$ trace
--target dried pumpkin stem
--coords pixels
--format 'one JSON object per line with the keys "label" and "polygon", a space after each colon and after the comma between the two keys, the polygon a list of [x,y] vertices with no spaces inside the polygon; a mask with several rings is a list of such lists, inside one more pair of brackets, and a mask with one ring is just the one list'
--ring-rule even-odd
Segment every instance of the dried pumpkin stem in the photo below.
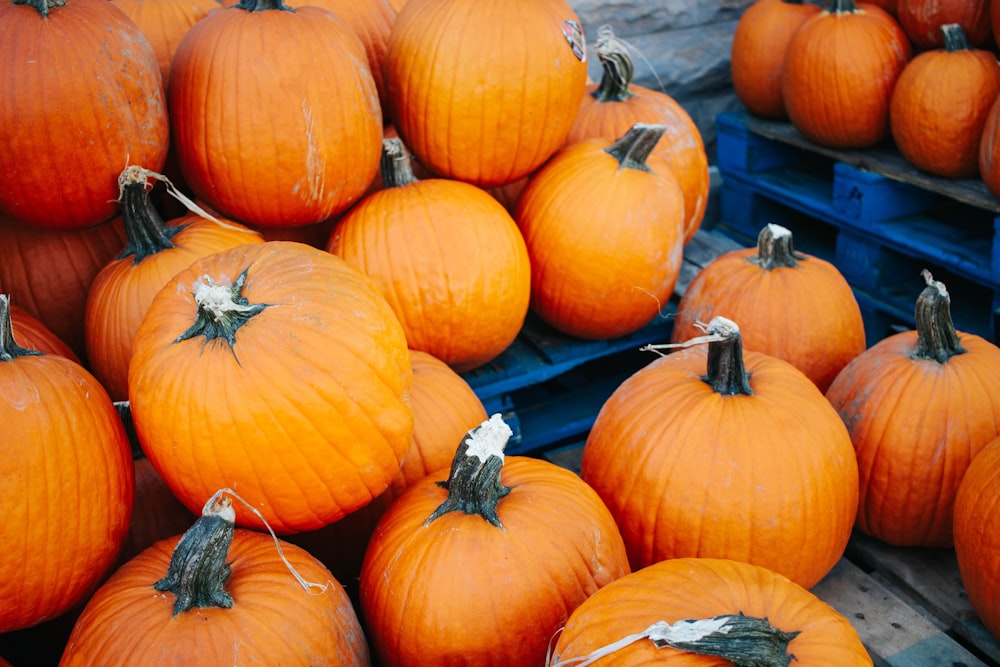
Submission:
{"label": "dried pumpkin stem", "polygon": [[793,246],[793,237],[791,231],[779,225],[773,224],[768,224],[759,233],[757,241],[757,254],[747,260],[765,270],[770,270],[781,267],[792,268],[798,266],[798,260],[804,259],[803,255],[795,252]]}
{"label": "dried pumpkin stem", "polygon": [[924,270],[922,274],[927,284],[917,299],[915,309],[915,322],[917,334],[917,344],[911,358],[932,360],[945,364],[951,357],[966,353],[962,345],[952,320],[950,306],[950,296],[944,284],[939,281],[935,281],[929,271]]}
{"label": "dried pumpkin stem", "polygon": [[412,167],[412,159],[399,138],[393,137],[383,140],[383,144],[380,165],[380,170],[384,188],[400,187],[414,183],[418,181],[414,174]]}
{"label": "dried pumpkin stem", "polygon": [[35,8],[43,18],[47,17],[51,8],[64,6],[66,4],[66,0],[12,0],[13,4],[18,5],[26,5]]}
{"label": "dried pumpkin stem", "polygon": [[737,324],[723,317],[714,317],[707,326],[706,333],[717,338],[708,343],[707,362],[707,374],[701,378],[711,386],[715,392],[725,395],[753,395],[749,380],[752,375],[746,371],[742,345],[742,337]]}
{"label": "dried pumpkin stem", "polygon": [[831,0],[829,4],[828,11],[833,14],[852,13],[858,12],[855,0]]}
{"label": "dried pumpkin stem", "polygon": [[42,352],[22,347],[15,342],[13,335],[13,330],[11,318],[10,295],[6,294],[0,294],[0,361],[10,361],[15,358],[26,356],[43,356]]}
{"label": "dried pumpkin stem", "polygon": [[282,0],[240,0],[236,6],[241,9],[248,11],[255,12],[270,10],[295,11],[294,8],[288,5]]}
{"label": "dried pumpkin stem", "polygon": [[137,166],[130,166],[119,176],[120,198],[127,244],[118,259],[132,257],[132,265],[137,265],[145,259],[161,251],[174,248],[173,237],[186,226],[167,226],[151,201],[149,193],[151,189],[148,179],[149,171]]}
{"label": "dried pumpkin stem", "polygon": [[604,150],[619,161],[621,169],[629,168],[644,171],[651,171],[646,161],[667,128],[664,124],[635,123],[623,136],[616,140],[612,146]]}
{"label": "dried pumpkin stem", "polygon": [[248,273],[245,269],[231,285],[219,285],[209,276],[204,276],[197,287],[194,297],[198,310],[194,325],[177,337],[176,342],[201,336],[209,341],[219,338],[226,340],[230,346],[234,345],[237,330],[267,307],[267,304],[250,304],[248,299],[241,293]]}
{"label": "dried pumpkin stem", "polygon": [[961,25],[957,23],[950,23],[941,26],[944,49],[948,52],[956,52],[970,49],[966,34]]}
{"label": "dried pumpkin stem", "polygon": [[597,102],[621,102],[633,97],[634,93],[629,90],[634,74],[634,64],[626,45],[614,35],[612,28],[607,25],[599,27],[594,50],[601,62],[603,70],[602,77],[598,86],[592,94]]}
{"label": "dried pumpkin stem", "polygon": [[493,525],[502,528],[497,512],[497,504],[512,490],[501,483],[500,474],[504,464],[503,450],[512,433],[510,427],[504,422],[499,414],[495,414],[487,420],[467,433],[460,444],[453,459],[448,480],[437,483],[448,491],[448,497],[427,519],[425,523],[429,523],[449,512],[461,511],[467,514],[478,514]]}

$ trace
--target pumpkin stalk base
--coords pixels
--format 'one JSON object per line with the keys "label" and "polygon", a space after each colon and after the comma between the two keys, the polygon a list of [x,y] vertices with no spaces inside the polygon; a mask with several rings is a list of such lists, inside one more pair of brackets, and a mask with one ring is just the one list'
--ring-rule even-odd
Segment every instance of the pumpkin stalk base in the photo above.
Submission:
{"label": "pumpkin stalk base", "polygon": [[734,322],[722,317],[716,317],[707,325],[706,332],[718,338],[709,342],[707,357],[707,374],[701,378],[711,386],[715,392],[725,395],[750,395],[754,393],[750,385],[751,374],[746,370],[743,356],[742,337],[738,326]]}
{"label": "pumpkin stalk base", "polygon": [[916,349],[912,355],[914,359],[927,359],[946,364],[950,358],[966,352],[960,341],[951,316],[950,305],[950,296],[944,284],[939,281],[935,281],[929,271],[925,270],[922,273],[927,285],[917,299],[915,310],[915,321],[918,338]]}

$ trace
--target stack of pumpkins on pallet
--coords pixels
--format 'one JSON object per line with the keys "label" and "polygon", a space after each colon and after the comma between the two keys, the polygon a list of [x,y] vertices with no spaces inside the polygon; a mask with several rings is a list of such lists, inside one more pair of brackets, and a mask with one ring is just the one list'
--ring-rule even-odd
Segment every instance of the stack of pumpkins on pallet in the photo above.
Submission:
{"label": "stack of pumpkins on pallet", "polygon": [[[700,138],[671,98],[632,86],[629,52],[604,30],[592,48],[606,67],[602,82],[586,82],[584,30],[564,0],[410,0],[401,8],[366,1],[390,19],[379,42],[350,13],[258,0],[208,10],[167,38],[138,9],[179,7],[168,0],[133,6],[135,21],[107,0],[29,0],[0,7],[0,240],[0,371],[1,477],[0,654],[46,621],[68,619],[67,635],[29,647],[24,664],[39,665],[53,648],[61,665],[413,665],[577,666],[598,661],[761,664],[841,667],[873,664],[849,621],[807,591],[840,559],[853,528],[901,530],[900,539],[950,540],[952,506],[969,532],[970,594],[995,601],[995,479],[984,446],[1000,434],[998,349],[952,330],[945,288],[929,278],[918,328],[885,363],[859,343],[852,304],[831,301],[841,282],[817,261],[794,252],[787,232],[768,226],[760,240],[718,284],[723,292],[805,276],[779,295],[748,292],[734,303],[705,288],[708,312],[689,299],[692,333],[617,389],[587,439],[580,476],[540,459],[503,455],[511,428],[486,412],[458,371],[486,362],[514,339],[529,307],[554,327],[581,337],[619,336],[650,321],[672,294],[684,242],[696,232],[705,208],[709,174]],[[905,442],[907,465],[886,457]],[[757,333],[781,337],[770,352]],[[956,488],[966,468],[971,492]]]}

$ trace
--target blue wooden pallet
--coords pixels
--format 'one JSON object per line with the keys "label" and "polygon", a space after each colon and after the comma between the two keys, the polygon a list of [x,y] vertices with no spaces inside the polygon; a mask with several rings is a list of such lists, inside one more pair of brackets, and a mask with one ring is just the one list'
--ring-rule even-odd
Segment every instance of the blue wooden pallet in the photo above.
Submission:
{"label": "blue wooden pallet", "polygon": [[952,295],[954,320],[959,329],[996,341],[1000,292],[1000,204],[977,178],[952,182],[919,173],[889,147],[870,151],[833,151],[810,145],[787,123],[757,120],[745,113],[726,113],[718,115],[718,165],[722,175],[720,227],[739,241],[750,244],[764,225],[771,222],[791,228],[798,249],[834,262],[855,289],[866,318],[870,344],[900,328],[912,327],[914,302],[923,286],[920,271],[926,268],[947,285]]}

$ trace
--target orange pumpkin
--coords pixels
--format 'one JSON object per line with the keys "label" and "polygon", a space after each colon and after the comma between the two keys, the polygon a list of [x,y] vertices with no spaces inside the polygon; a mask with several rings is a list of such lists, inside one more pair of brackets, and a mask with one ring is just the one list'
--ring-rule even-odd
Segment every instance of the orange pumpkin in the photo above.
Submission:
{"label": "orange pumpkin", "polygon": [[653,320],[670,299],[681,268],[685,223],[682,191],[670,166],[653,149],[665,130],[665,125],[637,123],[619,139],[595,138],[568,146],[550,160],[531,180],[520,197],[515,217],[523,233],[531,264],[531,308],[540,318],[558,330],[585,339],[607,339],[632,333]]}
{"label": "orange pumpkin", "polygon": [[408,156],[399,139],[385,139],[382,177],[385,187],[365,198],[341,218],[326,248],[371,277],[389,303],[405,330],[409,348],[427,352],[462,372],[493,360],[509,346],[520,332],[529,307],[531,277],[528,252],[517,225],[504,207],[482,189],[457,180],[438,178],[417,180],[413,175]]}
{"label": "orange pumpkin", "polygon": [[159,541],[120,568],[89,600],[71,633],[60,663],[61,667],[116,664],[149,666],[196,665],[207,667],[259,663],[305,667],[320,664],[361,667],[370,665],[367,645],[355,612],[342,588],[316,559],[295,545],[275,542],[268,534],[233,528],[234,514],[228,496],[210,505],[185,535]]}
{"label": "orange pumpkin", "polygon": [[911,42],[917,49],[922,50],[942,48],[945,43],[940,26],[953,23],[959,24],[967,36],[969,43],[976,48],[988,48],[988,42],[991,36],[991,27],[990,0],[906,0],[898,3],[896,15],[901,26]]}
{"label": "orange pumpkin", "polygon": [[12,302],[9,307],[13,336],[25,348],[39,351],[48,354],[57,354],[77,363],[82,363],[70,347],[60,339],[42,322]]}
{"label": "orange pumpkin", "polygon": [[563,145],[578,112],[587,79],[585,38],[579,20],[567,0],[513,0],[485,3],[475,0],[412,0],[399,12],[389,40],[386,75],[391,99],[390,114],[401,137],[422,164],[436,174],[486,187],[512,182],[534,171]]}
{"label": "orange pumpkin", "polygon": [[928,284],[917,299],[915,310],[916,329],[887,337],[851,361],[836,378],[825,394],[847,425],[856,451],[860,476],[860,498],[856,528],[889,544],[900,546],[951,547],[953,540],[953,509],[957,488],[973,457],[1000,432],[1000,348],[976,335],[956,332],[950,316],[950,297],[945,286],[924,272]]}
{"label": "orange pumpkin", "polygon": [[978,158],[979,162],[979,172],[984,184],[993,195],[1000,198],[1000,96],[998,96],[987,113],[979,148]]}
{"label": "orange pumpkin", "polygon": [[497,414],[467,434],[457,449],[451,466],[418,482],[392,504],[380,521],[366,553],[360,580],[360,604],[373,652],[383,667],[473,664],[491,667],[543,664],[550,638],[576,606],[602,586],[629,572],[625,551],[613,519],[595,493],[572,472],[542,460],[525,457],[504,457],[503,448],[512,431]]}
{"label": "orange pumpkin", "polygon": [[783,120],[788,118],[781,91],[781,76],[786,50],[791,37],[805,21],[822,10],[818,5],[800,0],[757,0],[742,13],[734,31],[730,57],[732,84],[737,97],[750,112],[761,117]]}
{"label": "orange pumpkin", "polygon": [[[595,593],[572,613],[556,642],[550,667],[567,667],[580,663],[585,656],[609,656],[597,663],[628,667],[659,665],[666,667],[712,667],[735,664],[795,665],[799,667],[871,667],[873,663],[853,626],[844,616],[804,588],[767,569],[731,560],[704,558],[682,558],[661,562],[620,578]],[[656,646],[654,638],[666,646]]]}
{"label": "orange pumpkin", "polygon": [[0,510],[5,518],[0,525],[0,540],[17,554],[0,561],[0,633],[26,628],[61,615],[84,601],[114,562],[128,528],[133,500],[133,467],[127,436],[111,400],[96,379],[80,365],[60,355],[49,355],[21,347],[12,336],[8,295],[0,295],[0,422],[4,430],[4,444],[0,458]]}
{"label": "orange pumpkin", "polygon": [[718,257],[696,274],[680,299],[670,339],[676,344],[700,335],[699,323],[709,321],[718,313],[742,323],[744,347],[788,361],[808,376],[823,392],[847,363],[866,349],[864,322],[851,286],[835,266],[819,258],[794,251],[792,232],[778,225],[766,225],[759,234],[756,248],[733,250]]}
{"label": "orange pumpkin", "polygon": [[159,171],[164,164],[169,144],[169,126],[161,76],[154,51],[133,21],[107,0],[6,0],[0,7],[0,66],[4,73],[0,84],[0,161],[0,213],[30,225],[53,230],[83,229],[111,219],[117,210],[117,177],[125,163],[138,163]]}
{"label": "orange pumpkin", "polygon": [[664,132],[653,149],[653,153],[662,156],[672,170],[681,188],[684,203],[683,236],[685,242],[691,239],[701,225],[707,207],[710,184],[707,152],[699,129],[685,109],[667,94],[633,84],[633,63],[626,45],[616,38],[610,28],[606,26],[599,31],[594,50],[604,67],[600,84],[590,84],[574,124],[567,139],[567,145],[595,137],[618,139],[636,123],[664,125]]}
{"label": "orange pumpkin", "polygon": [[263,239],[256,233],[232,221],[212,220],[192,212],[165,223],[150,199],[152,173],[138,166],[131,166],[120,175],[123,224],[126,232],[127,242],[125,249],[99,272],[89,288],[85,316],[87,356],[92,371],[116,402],[128,398],[128,370],[132,344],[137,329],[153,297],[176,273],[190,265],[194,260],[244,243],[262,243]]}
{"label": "orange pumpkin", "polygon": [[911,55],[911,47],[906,35],[892,16],[875,6],[848,0],[831,0],[829,8],[808,19],[792,37],[787,46],[781,77],[782,96],[790,121],[810,141],[830,148],[869,148],[889,137],[889,108],[892,91],[898,77]]}
{"label": "orange pumpkin", "polygon": [[904,157],[919,168],[934,175],[949,178],[971,178],[979,175],[979,151],[987,116],[994,102],[1000,95],[1000,65],[993,51],[971,48],[960,24],[946,24],[940,28],[944,36],[944,47],[919,54],[904,68],[893,91],[890,107],[890,128],[897,147]]}
{"label": "orange pumpkin", "polygon": [[582,454],[581,475],[604,499],[621,529],[633,570],[667,559],[686,557],[727,558],[766,567],[809,589],[825,576],[843,554],[852,530],[858,502],[858,470],[847,429],[813,382],[787,361],[744,349],[738,325],[717,315],[707,326],[708,346],[686,346],[647,365],[620,385],[602,407],[589,434]]}
{"label": "orange pumpkin", "polygon": [[344,20],[321,8],[299,7],[293,11],[280,0],[245,0],[235,8],[211,13],[186,32],[174,55],[168,100],[176,157],[186,181],[195,194],[223,216],[243,223],[265,226],[300,226],[320,222],[349,207],[366,191],[377,169],[382,128],[382,116],[376,87],[361,40]]}
{"label": "orange pumpkin", "polygon": [[[303,244],[277,241],[242,245],[195,261],[156,294],[137,332],[129,372],[129,399],[138,437],[147,456],[178,498],[193,512],[218,488],[234,488],[255,505],[275,530],[284,533],[318,529],[367,504],[389,486],[412,439],[413,416],[407,397],[412,377],[403,329],[371,280],[338,257]],[[261,527],[260,519],[239,511],[241,525]]]}

